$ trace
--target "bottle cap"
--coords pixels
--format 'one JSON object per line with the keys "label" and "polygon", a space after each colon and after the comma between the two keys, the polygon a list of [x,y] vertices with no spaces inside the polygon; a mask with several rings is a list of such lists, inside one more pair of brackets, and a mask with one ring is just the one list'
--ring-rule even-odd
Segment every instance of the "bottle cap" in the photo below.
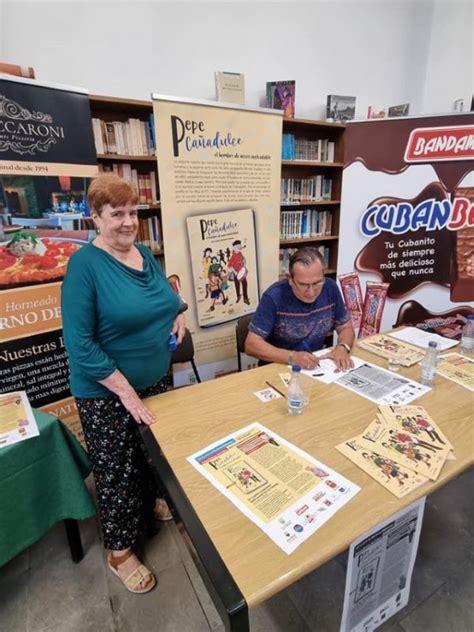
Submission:
{"label": "bottle cap", "polygon": [[429,347],[437,349],[437,345],[438,346],[436,341],[430,340],[429,343]]}
{"label": "bottle cap", "polygon": [[292,371],[295,372],[299,372],[301,371],[301,367],[300,366],[295,364],[296,365],[292,365]]}

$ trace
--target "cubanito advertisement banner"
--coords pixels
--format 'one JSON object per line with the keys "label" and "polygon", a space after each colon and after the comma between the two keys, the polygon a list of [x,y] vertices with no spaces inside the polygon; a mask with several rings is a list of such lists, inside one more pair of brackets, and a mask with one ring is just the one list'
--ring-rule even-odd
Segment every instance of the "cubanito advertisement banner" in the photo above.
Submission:
{"label": "cubanito advertisement banner", "polygon": [[[255,312],[262,291],[278,279],[280,180],[282,117],[280,112],[205,102],[194,102],[176,98],[153,95],[161,201],[166,273],[176,276],[182,297],[190,305],[186,314],[187,326],[193,336],[196,360],[202,379],[210,379],[237,369],[235,328],[238,317]],[[174,371],[175,384],[188,383],[191,374],[185,366]]]}
{"label": "cubanito advertisement banner", "polygon": [[340,241],[338,268],[339,275],[355,271],[359,276],[363,295],[367,282],[383,283],[373,304],[374,310],[383,306],[382,294],[387,293],[380,330],[388,329],[395,325],[412,325],[453,338],[459,338],[467,314],[473,311],[474,283],[474,113],[348,123],[345,135],[345,164],[343,176]]}
{"label": "cubanito advertisement banner", "polygon": [[[69,369],[63,342],[60,303],[61,284],[70,256],[94,235],[82,227],[80,219],[85,209],[87,178],[97,174],[97,167],[88,94],[81,89],[43,84],[35,81],[0,75],[0,219],[2,226],[0,245],[0,278],[1,300],[0,331],[0,393],[25,389],[32,407],[47,411],[65,421],[77,437],[83,439],[74,402],[69,389]],[[59,222],[74,215],[75,221]]]}

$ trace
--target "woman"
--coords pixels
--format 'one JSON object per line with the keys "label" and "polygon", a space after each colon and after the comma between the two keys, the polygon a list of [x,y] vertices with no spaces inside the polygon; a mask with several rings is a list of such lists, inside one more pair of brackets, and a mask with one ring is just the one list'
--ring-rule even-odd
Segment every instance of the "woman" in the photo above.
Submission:
{"label": "woman", "polygon": [[69,357],[71,391],[75,397],[93,470],[101,519],[104,545],[109,550],[108,565],[131,592],[146,593],[156,585],[156,578],[135,556],[132,547],[152,516],[156,495],[152,474],[140,448],[135,423],[153,424],[155,417],[141,399],[166,391],[170,355],[168,344],[170,332],[174,332],[181,343],[185,328],[180,299],[172,290],[150,251],[140,244],[134,244],[138,228],[137,193],[129,183],[113,174],[103,174],[92,181],[88,193],[88,201],[97,231],[97,238],[71,257],[62,287],[62,312],[64,341]]}

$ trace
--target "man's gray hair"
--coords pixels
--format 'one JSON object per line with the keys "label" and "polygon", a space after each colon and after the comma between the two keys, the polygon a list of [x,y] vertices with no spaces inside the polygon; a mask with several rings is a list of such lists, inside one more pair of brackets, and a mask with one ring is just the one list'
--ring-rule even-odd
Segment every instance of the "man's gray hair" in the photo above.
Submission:
{"label": "man's gray hair", "polygon": [[289,260],[289,274],[293,277],[293,270],[296,263],[299,263],[307,267],[311,266],[315,262],[319,261],[324,269],[324,261],[322,256],[320,252],[317,248],[311,247],[304,247],[299,249],[294,253],[291,256]]}

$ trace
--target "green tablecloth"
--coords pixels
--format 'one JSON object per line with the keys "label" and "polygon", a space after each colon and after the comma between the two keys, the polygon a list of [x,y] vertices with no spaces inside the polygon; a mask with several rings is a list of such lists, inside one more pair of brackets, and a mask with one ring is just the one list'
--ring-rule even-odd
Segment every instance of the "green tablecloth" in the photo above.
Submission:
{"label": "green tablecloth", "polygon": [[66,426],[52,416],[40,411],[33,411],[41,435],[10,446],[0,449],[0,566],[42,537],[47,530],[57,522],[64,519],[84,519],[95,515],[95,507],[91,496],[84,482],[84,478],[90,473],[90,464],[86,453]]}

